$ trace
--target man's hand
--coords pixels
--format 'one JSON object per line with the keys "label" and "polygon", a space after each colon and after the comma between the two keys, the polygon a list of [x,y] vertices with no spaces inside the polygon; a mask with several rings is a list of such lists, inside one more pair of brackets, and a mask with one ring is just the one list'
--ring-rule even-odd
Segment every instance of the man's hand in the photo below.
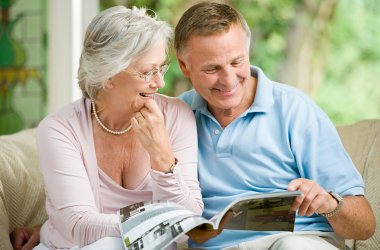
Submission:
{"label": "man's hand", "polygon": [[15,228],[13,232],[10,233],[10,239],[14,250],[27,250],[32,249],[39,244],[40,240],[40,226],[36,226],[38,227],[27,227]]}
{"label": "man's hand", "polygon": [[232,210],[229,210],[223,217],[219,225],[218,229],[214,230],[209,230],[202,226],[197,227],[189,231],[187,234],[191,239],[193,241],[196,243],[200,244],[205,242],[211,239],[212,238],[216,237],[222,232],[225,225],[233,215],[233,214]]}
{"label": "man's hand", "polygon": [[205,242],[211,239],[212,238],[217,237],[219,233],[219,230],[208,230],[201,226],[199,226],[189,231],[187,234],[191,239],[193,241],[196,243],[200,244]]}
{"label": "man's hand", "polygon": [[293,191],[298,190],[302,192],[302,195],[297,197],[291,208],[295,211],[298,209],[298,214],[301,216],[310,216],[314,213],[328,213],[332,211],[337,207],[338,203],[329,193],[313,181],[303,178],[295,179],[289,183],[288,188],[289,191]]}

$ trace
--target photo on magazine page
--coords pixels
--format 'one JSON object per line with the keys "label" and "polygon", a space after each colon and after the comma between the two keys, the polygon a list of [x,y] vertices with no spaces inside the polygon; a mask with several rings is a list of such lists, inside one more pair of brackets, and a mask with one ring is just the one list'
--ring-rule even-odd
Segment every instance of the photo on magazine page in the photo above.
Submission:
{"label": "photo on magazine page", "polygon": [[296,196],[302,194],[297,192],[271,197],[266,197],[242,200],[233,205],[230,209],[234,215],[229,219],[224,228],[226,229],[243,230],[266,231],[293,231],[296,214],[295,211],[290,210]]}
{"label": "photo on magazine page", "polygon": [[125,221],[135,216],[140,215],[145,212],[152,210],[154,210],[165,207],[171,207],[176,206],[176,207],[180,206],[176,204],[168,201],[156,200],[152,201],[145,201],[133,204],[120,209],[119,212],[120,221],[123,223]]}

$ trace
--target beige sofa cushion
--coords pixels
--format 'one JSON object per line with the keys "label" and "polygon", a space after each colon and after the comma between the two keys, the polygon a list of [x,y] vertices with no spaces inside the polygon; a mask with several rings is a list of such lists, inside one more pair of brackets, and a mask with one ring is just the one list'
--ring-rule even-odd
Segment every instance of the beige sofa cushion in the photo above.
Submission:
{"label": "beige sofa cushion", "polygon": [[374,235],[369,239],[365,241],[355,240],[357,241],[347,241],[347,244],[353,249],[361,249],[365,250],[374,249],[380,249],[380,171],[380,120],[365,120],[352,125],[342,126],[338,126],[337,129],[344,145],[347,151],[363,177],[366,187],[366,197],[370,202],[377,221],[377,228]]}
{"label": "beige sofa cushion", "polygon": [[35,136],[35,130],[31,129],[22,131],[13,135],[1,136],[0,139],[0,249],[12,249],[9,239],[9,234],[15,227],[39,225],[47,219],[44,207],[45,199],[42,178],[39,171],[37,158]]}

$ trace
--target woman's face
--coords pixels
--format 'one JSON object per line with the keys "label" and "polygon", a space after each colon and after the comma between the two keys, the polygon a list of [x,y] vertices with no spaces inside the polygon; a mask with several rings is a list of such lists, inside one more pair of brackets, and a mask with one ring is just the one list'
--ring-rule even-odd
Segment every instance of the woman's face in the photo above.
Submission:
{"label": "woman's face", "polygon": [[141,109],[146,101],[153,98],[153,96],[158,90],[164,86],[162,71],[164,74],[166,67],[166,50],[165,52],[166,45],[165,41],[158,41],[151,50],[139,58],[126,69],[112,77],[107,84],[107,86],[111,86],[105,90],[111,93],[113,102],[121,107],[131,107],[133,112],[135,112]]}

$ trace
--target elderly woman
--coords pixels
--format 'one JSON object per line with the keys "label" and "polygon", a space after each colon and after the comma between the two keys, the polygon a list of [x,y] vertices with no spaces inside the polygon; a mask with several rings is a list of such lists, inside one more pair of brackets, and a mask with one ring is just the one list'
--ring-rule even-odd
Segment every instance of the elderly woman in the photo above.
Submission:
{"label": "elderly woman", "polygon": [[166,60],[167,45],[172,31],[168,24],[147,15],[144,9],[130,9],[119,6],[104,10],[94,18],[87,29],[78,73],[79,85],[83,93],[83,98],[46,117],[38,126],[37,139],[40,164],[47,196],[46,206],[48,219],[41,228],[41,244],[36,248],[75,248],[89,245],[94,249],[106,239],[108,248],[115,249],[122,244],[116,212],[119,208],[142,201],[163,199],[174,201],[201,215],[203,206],[197,178],[197,139],[195,122],[192,111],[180,100],[157,94],[157,89],[164,87],[163,76],[169,67]]}

